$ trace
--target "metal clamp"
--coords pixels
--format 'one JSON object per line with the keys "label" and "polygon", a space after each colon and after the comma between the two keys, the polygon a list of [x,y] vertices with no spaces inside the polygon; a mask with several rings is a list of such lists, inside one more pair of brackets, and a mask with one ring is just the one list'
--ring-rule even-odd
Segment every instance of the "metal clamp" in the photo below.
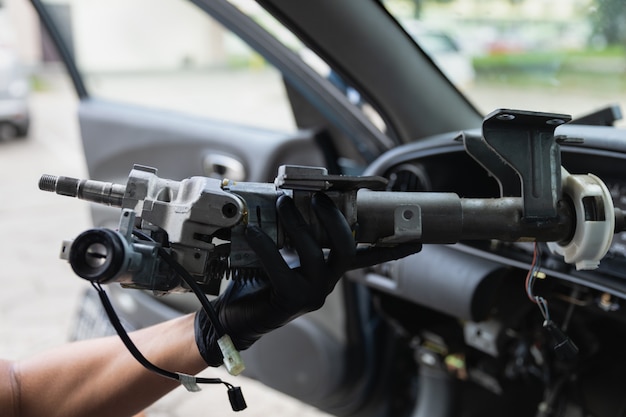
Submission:
{"label": "metal clamp", "polygon": [[557,203],[561,196],[561,166],[560,147],[555,138],[554,133],[555,128],[571,120],[570,115],[547,113],[543,113],[515,110],[499,109],[487,116],[483,123],[483,134],[485,142],[494,152],[493,158],[501,158],[519,175],[522,186],[522,194],[524,205],[524,219],[531,221],[548,221],[557,217]]}

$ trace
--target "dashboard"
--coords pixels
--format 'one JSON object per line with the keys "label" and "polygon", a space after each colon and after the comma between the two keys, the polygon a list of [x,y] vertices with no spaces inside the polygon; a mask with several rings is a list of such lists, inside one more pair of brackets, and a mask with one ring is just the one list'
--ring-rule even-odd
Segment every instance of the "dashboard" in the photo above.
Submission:
{"label": "dashboard", "polygon": [[[388,191],[412,191],[453,192],[464,198],[496,198],[501,196],[497,181],[473,159],[466,153],[458,133],[450,133],[400,147],[389,152],[369,167],[367,175],[381,175],[389,180]],[[579,144],[561,145],[561,161],[563,167],[573,174],[594,174],[604,181],[611,194],[616,208],[626,210],[626,131],[610,127],[563,125],[556,134],[584,140]],[[626,299],[626,232],[617,233],[606,257],[601,261],[598,269],[591,271],[577,271],[573,265],[566,264],[561,257],[551,254],[547,247],[542,252],[542,271],[549,275]],[[459,251],[503,265],[529,270],[532,261],[533,243],[486,242],[472,241],[450,245],[451,249]],[[464,134],[481,134],[473,131]]]}

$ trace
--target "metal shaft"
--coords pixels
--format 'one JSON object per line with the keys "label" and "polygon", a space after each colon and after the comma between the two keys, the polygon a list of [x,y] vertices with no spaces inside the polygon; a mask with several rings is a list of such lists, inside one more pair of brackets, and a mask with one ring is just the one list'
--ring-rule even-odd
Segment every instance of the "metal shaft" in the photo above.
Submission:
{"label": "metal shaft", "polygon": [[360,190],[357,197],[359,232],[359,242],[376,242],[380,237],[394,235],[394,210],[398,207],[416,208],[421,218],[421,229],[419,238],[422,243],[449,244],[464,240],[500,239],[506,241],[530,240],[543,241],[566,241],[571,238],[575,225],[575,215],[570,206],[560,202],[557,207],[557,217],[548,222],[527,222],[523,217],[523,202],[521,198],[474,199],[462,198],[452,193],[429,193],[383,192]]}
{"label": "metal shaft", "polygon": [[121,207],[126,188],[125,186],[108,182],[104,182],[91,180],[84,180],[62,176],[44,175],[40,178],[39,185],[39,189],[43,191],[54,192],[60,195],[72,197],[110,206]]}

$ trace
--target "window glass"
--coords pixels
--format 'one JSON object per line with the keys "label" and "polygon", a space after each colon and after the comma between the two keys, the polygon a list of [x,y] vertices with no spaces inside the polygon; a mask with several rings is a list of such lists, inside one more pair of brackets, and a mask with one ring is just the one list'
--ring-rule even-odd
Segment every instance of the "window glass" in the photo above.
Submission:
{"label": "window glass", "polygon": [[[455,85],[485,114],[497,108],[509,108],[564,113],[577,117],[612,104],[619,104],[626,110],[626,7],[626,2],[618,0],[385,0],[382,2]],[[626,125],[623,120],[617,125]]]}
{"label": "window glass", "polygon": [[89,93],[93,96],[157,108],[184,112],[189,114],[280,130],[293,131],[295,126],[281,74],[238,38],[190,2],[179,0],[93,0],[88,2],[73,0],[60,4],[51,1],[48,7],[63,29],[66,42],[74,56]]}
{"label": "window glass", "polygon": [[386,125],[383,119],[380,115],[361,94],[357,89],[350,85],[320,57],[312,51],[297,37],[288,29],[257,3],[253,0],[228,0],[237,8],[252,19],[270,33],[285,46],[294,52],[312,69],[322,76],[330,80],[335,87],[343,94],[347,97],[348,101],[353,104],[362,111],[365,117],[377,128],[382,132],[386,132]]}

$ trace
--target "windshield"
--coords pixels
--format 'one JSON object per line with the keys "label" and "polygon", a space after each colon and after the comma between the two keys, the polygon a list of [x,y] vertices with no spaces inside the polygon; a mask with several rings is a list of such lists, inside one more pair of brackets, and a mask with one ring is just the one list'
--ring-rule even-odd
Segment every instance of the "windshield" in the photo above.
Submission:
{"label": "windshield", "polygon": [[[626,109],[626,3],[622,0],[562,0],[558,1],[528,0],[489,1],[485,0],[384,0],[383,4],[447,76],[484,115],[498,108],[510,108],[571,114],[575,118],[615,104]],[[622,119],[616,125],[626,126]]]}

